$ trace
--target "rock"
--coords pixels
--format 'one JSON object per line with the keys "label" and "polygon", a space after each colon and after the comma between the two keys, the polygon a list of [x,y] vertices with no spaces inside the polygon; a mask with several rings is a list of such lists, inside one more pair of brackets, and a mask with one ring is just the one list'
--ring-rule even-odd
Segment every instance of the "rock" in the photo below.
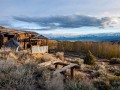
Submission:
{"label": "rock", "polygon": [[54,60],[54,58],[52,54],[45,53],[42,57],[41,59],[45,62],[48,61]]}
{"label": "rock", "polygon": [[57,59],[58,57],[59,59],[64,61],[64,52],[57,52],[56,55]]}
{"label": "rock", "polygon": [[9,55],[9,57],[11,57],[15,59],[16,61],[18,58],[14,53],[10,52]]}

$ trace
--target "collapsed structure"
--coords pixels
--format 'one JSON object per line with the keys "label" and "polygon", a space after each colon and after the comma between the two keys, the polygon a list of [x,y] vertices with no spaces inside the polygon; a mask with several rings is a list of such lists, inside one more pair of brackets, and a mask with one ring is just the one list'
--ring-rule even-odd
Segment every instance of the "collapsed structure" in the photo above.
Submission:
{"label": "collapsed structure", "polygon": [[44,36],[34,32],[26,31],[13,30],[13,29],[2,28],[1,30],[0,28],[0,49],[2,47],[2,43],[3,44],[8,47],[10,47],[8,46],[13,47],[9,45],[11,45],[15,43],[16,45],[17,43],[16,47],[17,46],[19,42],[20,47],[24,49],[32,48],[32,46],[48,46],[48,38],[44,37]]}

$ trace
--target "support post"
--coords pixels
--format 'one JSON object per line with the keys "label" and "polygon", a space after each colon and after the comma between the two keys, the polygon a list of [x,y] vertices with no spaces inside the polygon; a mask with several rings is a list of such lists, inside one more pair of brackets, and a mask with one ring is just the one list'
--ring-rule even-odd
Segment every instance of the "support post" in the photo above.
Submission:
{"label": "support post", "polygon": [[48,46],[48,39],[46,39],[46,46]]}
{"label": "support post", "polygon": [[74,68],[71,68],[71,79],[75,78],[74,77]]}
{"label": "support post", "polygon": [[24,49],[27,49],[25,48],[26,44],[25,46],[26,42],[25,44],[25,38],[24,41]]}
{"label": "support post", "polygon": [[56,64],[55,67],[56,68],[59,66]]}

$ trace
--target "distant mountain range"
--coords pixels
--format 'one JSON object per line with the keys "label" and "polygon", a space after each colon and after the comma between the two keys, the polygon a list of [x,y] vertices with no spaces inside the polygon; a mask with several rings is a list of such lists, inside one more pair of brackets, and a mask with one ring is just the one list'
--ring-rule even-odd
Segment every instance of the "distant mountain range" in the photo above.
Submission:
{"label": "distant mountain range", "polygon": [[99,33],[97,34],[93,34],[79,35],[69,35],[71,36],[67,35],[49,35],[51,34],[47,35],[49,34],[44,35],[51,39],[63,41],[67,40],[70,41],[120,41],[120,33]]}

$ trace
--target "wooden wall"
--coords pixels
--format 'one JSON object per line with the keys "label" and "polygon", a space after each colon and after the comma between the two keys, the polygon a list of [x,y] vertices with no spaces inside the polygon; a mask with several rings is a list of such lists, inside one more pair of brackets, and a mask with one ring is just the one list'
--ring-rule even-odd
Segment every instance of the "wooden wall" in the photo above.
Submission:
{"label": "wooden wall", "polygon": [[0,34],[0,49],[2,47],[3,43],[4,40],[3,35]]}
{"label": "wooden wall", "polygon": [[20,33],[19,35],[18,33],[17,40],[27,39],[35,35],[36,34],[30,33]]}
{"label": "wooden wall", "polygon": [[[6,34],[8,35],[4,36],[3,41],[0,41],[1,43],[6,42],[11,38],[13,38],[18,41],[19,41],[20,45],[23,49],[27,49],[29,45],[29,49],[30,47],[31,46],[37,45],[40,46],[47,46],[47,39],[38,39],[40,38],[36,39],[32,39],[33,36],[35,36],[35,33],[16,33],[14,34]],[[25,39],[28,39],[26,42]],[[1,39],[0,38],[0,40],[1,40]],[[34,44],[34,42],[35,42],[35,43]]]}

